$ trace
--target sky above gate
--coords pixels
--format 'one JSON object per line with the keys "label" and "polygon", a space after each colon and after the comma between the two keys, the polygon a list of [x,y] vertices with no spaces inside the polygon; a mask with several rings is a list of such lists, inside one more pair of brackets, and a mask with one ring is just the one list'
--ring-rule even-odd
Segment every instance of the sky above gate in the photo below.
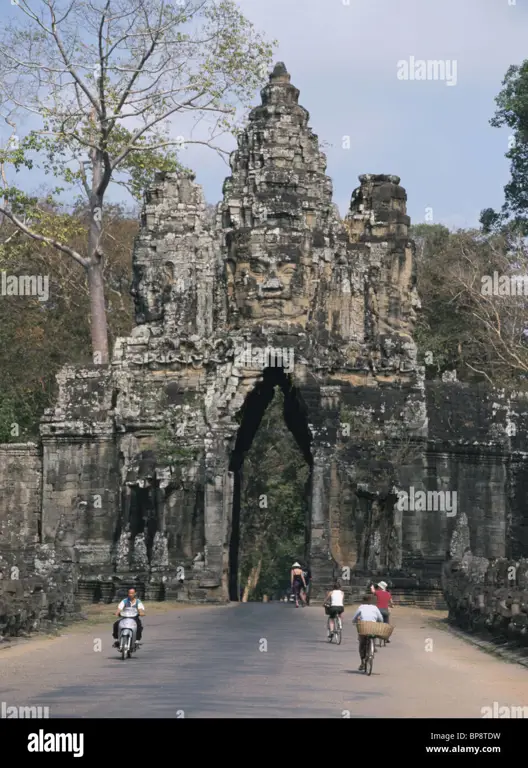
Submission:
{"label": "sky above gate", "polygon": [[[503,188],[509,177],[509,164],[504,155],[508,151],[509,131],[489,126],[504,75],[511,64],[520,64],[528,54],[528,0],[236,0],[256,29],[280,43],[273,60],[284,62],[301,93],[300,102],[310,113],[310,125],[322,143],[328,159],[327,172],[334,182],[334,198],[343,216],[347,211],[353,189],[357,186],[359,173],[387,173],[399,175],[408,195],[408,211],[413,222],[442,223],[452,228],[477,226],[481,209],[502,206]],[[224,160],[206,147],[188,145],[182,152],[182,161],[194,170],[208,202],[215,203],[221,198],[222,183],[230,171]],[[34,171],[22,179],[24,188],[35,190],[50,179]],[[126,200],[118,188],[110,196],[111,201]],[[185,137],[185,122],[174,130]],[[231,137],[223,146],[234,149],[235,141]],[[15,7],[6,7],[7,16],[17,11]],[[9,135],[0,127],[0,138]],[[419,79],[423,61],[424,79]],[[261,100],[256,92],[255,105]]]}

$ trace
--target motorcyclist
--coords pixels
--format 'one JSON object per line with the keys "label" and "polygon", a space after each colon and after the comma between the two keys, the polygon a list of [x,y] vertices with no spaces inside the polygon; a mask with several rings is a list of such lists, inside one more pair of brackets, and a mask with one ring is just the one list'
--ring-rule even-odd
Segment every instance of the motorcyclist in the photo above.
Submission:
{"label": "motorcyclist", "polygon": [[[136,609],[138,611],[138,615],[134,617],[137,625],[136,638],[137,643],[141,640],[143,627],[139,616],[145,616],[145,611],[144,606],[140,599],[136,597],[136,590],[132,588],[128,590],[128,597],[120,602],[115,615],[119,617],[123,609],[128,608]],[[119,647],[118,636],[120,617],[114,624],[113,629],[114,647]]]}

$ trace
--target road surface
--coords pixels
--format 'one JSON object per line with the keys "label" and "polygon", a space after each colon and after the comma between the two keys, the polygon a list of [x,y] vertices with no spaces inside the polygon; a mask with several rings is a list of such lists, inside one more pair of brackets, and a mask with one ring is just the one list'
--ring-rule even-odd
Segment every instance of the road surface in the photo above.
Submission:
{"label": "road surface", "polygon": [[229,717],[382,718],[386,717],[467,718],[482,717],[483,706],[528,707],[528,669],[496,659],[432,624],[431,615],[418,609],[396,608],[393,615],[395,628],[391,644],[376,654],[372,677],[358,672],[357,634],[350,624],[352,609],[346,610],[342,646],[330,645],[325,641],[325,617],[321,607],[298,608],[286,603],[250,604],[165,609],[144,618],[144,644],[134,659],[122,661],[111,645],[111,606],[107,606],[110,620],[105,624],[75,625],[59,638],[34,639],[24,645],[0,651],[0,697],[6,706],[48,706],[50,717],[220,718]]}

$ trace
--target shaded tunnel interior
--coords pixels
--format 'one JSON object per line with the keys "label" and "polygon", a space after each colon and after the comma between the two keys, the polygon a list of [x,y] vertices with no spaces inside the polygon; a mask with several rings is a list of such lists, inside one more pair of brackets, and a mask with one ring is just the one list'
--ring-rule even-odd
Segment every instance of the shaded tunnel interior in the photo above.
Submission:
{"label": "shaded tunnel interior", "polygon": [[[286,425],[293,436],[310,470],[310,481],[313,464],[313,459],[311,449],[312,435],[308,426],[307,410],[299,391],[293,384],[291,376],[287,375],[282,368],[266,368],[261,379],[247,397],[240,414],[241,421],[228,469],[234,474],[234,484],[233,503],[229,549],[229,600],[238,602],[240,598],[238,579],[240,539],[242,472],[245,457],[252,444],[266,410],[273,400],[276,388],[280,387],[284,396],[284,404],[283,417]],[[306,519],[306,548],[309,548],[310,521]]]}

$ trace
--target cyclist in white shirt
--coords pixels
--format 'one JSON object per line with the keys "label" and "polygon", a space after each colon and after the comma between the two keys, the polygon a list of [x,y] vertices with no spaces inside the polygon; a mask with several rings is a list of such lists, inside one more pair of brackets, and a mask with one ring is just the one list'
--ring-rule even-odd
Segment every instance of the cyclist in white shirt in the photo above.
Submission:
{"label": "cyclist in white shirt", "polygon": [[[368,594],[363,597],[363,601],[352,618],[352,623],[357,623],[357,621],[373,621],[383,623],[383,617],[380,611],[376,606],[372,604],[373,596],[372,594]],[[364,671],[365,659],[367,649],[368,635],[363,636],[359,635],[359,651],[361,663],[358,671]]]}
{"label": "cyclist in white shirt", "polygon": [[344,611],[344,593],[341,589],[341,585],[339,581],[336,581],[333,586],[333,590],[328,593],[324,602],[326,616],[327,614],[330,618],[329,638],[335,627],[334,619],[337,615],[341,615]]}

